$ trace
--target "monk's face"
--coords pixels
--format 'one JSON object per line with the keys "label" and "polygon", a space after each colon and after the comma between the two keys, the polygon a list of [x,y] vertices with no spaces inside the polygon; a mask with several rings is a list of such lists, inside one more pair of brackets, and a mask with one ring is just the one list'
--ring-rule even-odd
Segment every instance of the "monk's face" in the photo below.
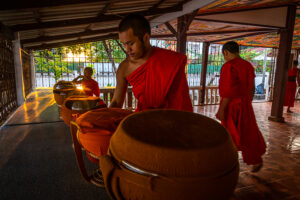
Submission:
{"label": "monk's face", "polygon": [[223,53],[224,59],[225,61],[229,61],[229,56],[230,54],[228,50],[224,50]]}
{"label": "monk's face", "polygon": [[93,71],[87,68],[85,68],[84,72],[84,76],[86,79],[90,79],[93,74]]}
{"label": "monk's face", "polygon": [[141,58],[145,55],[146,49],[147,39],[149,40],[150,36],[148,39],[147,35],[149,34],[145,34],[142,41],[136,36],[134,34],[132,28],[129,28],[129,29],[123,32],[119,32],[119,38],[123,45],[128,55],[130,60],[137,60]]}

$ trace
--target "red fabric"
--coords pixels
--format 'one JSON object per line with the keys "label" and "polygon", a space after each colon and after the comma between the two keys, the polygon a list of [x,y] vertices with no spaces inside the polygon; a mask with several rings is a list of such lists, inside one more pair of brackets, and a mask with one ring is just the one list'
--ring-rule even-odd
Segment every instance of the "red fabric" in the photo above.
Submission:
{"label": "red fabric", "polygon": [[248,62],[240,58],[236,58],[226,63],[222,66],[219,87],[220,94],[221,98],[230,98],[231,100],[225,112],[225,119],[222,123],[231,135],[234,142],[238,150],[242,151],[243,159],[246,164],[257,164],[262,162],[261,156],[265,153],[266,149],[265,142],[257,125],[252,105],[252,100],[250,96],[250,91],[253,87],[255,75],[253,66]]}
{"label": "red fabric", "polygon": [[[296,81],[288,81],[286,87],[284,103],[284,106],[294,107],[294,106],[296,91],[297,86]],[[297,75],[297,68],[291,68],[293,69],[288,70],[288,76],[291,77],[296,77]]]}
{"label": "red fabric", "polygon": [[100,93],[100,91],[99,87],[98,82],[94,81],[96,80],[91,79],[89,80],[84,81],[83,80],[82,85],[84,89],[85,94],[89,96],[93,96],[94,95],[98,97],[99,97]]}
{"label": "red fabric", "polygon": [[126,78],[133,87],[133,92],[138,102],[136,111],[140,111],[152,109],[159,109],[163,108],[168,109],[172,109],[190,111],[192,112],[193,110],[191,102],[189,95],[189,90],[185,74],[184,72],[186,63],[186,56],[182,54],[167,50],[155,47],[153,47],[153,52],[145,63],[138,68],[131,74]]}

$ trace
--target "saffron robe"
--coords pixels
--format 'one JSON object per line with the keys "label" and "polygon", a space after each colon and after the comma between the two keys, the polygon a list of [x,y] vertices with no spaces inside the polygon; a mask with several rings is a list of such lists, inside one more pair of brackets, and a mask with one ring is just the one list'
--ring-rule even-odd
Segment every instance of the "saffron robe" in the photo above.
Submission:
{"label": "saffron robe", "polygon": [[185,74],[186,56],[182,54],[167,50],[155,47],[153,47],[153,50],[147,61],[128,76],[126,78],[132,86],[133,93],[138,102],[136,111],[140,111],[152,109],[172,109],[189,111],[193,111],[191,100],[189,94],[189,90]]}
{"label": "saffron robe", "polygon": [[[76,122],[80,128],[80,131],[77,136],[80,144],[86,150],[89,160],[96,163],[98,162],[97,159],[101,156],[107,153],[110,142],[110,138],[115,131],[122,119],[128,115],[132,113],[132,111],[122,109],[118,108],[101,108],[86,112],[76,119]],[[92,158],[89,153],[90,153],[94,156]]]}
{"label": "saffron robe", "polygon": [[99,87],[98,82],[94,81],[96,80],[91,79],[89,80],[83,81],[82,84],[84,91],[86,95],[91,96],[95,95],[95,96],[99,97],[100,93],[100,91]]}
{"label": "saffron robe", "polygon": [[265,142],[259,129],[256,121],[252,105],[252,98],[250,95],[250,91],[253,87],[255,75],[253,66],[248,62],[240,58],[236,58],[227,62],[222,66],[219,84],[219,90],[222,102],[223,97],[231,99],[225,111],[225,120],[221,122],[229,132],[238,150],[242,151],[243,159],[245,163],[249,165],[262,163],[262,156],[266,150]]}
{"label": "saffron robe", "polygon": [[297,68],[290,68],[292,69],[288,70],[288,79],[286,87],[284,103],[284,106],[294,107],[294,105],[296,93],[297,83],[296,85]]}

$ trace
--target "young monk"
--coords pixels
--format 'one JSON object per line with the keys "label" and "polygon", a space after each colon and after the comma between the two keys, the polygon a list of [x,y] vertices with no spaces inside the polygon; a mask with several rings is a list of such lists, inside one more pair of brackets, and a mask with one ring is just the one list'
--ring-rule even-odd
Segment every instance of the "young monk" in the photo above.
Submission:
{"label": "young monk", "polygon": [[259,171],[263,164],[262,156],[266,150],[265,142],[257,125],[252,105],[252,101],[254,93],[254,81],[255,75],[253,66],[248,62],[239,57],[239,47],[236,42],[230,41],[225,44],[222,50],[224,58],[227,62],[222,66],[219,84],[219,90],[221,98],[219,109],[216,115],[221,122],[230,134],[238,150],[242,151],[243,159],[245,163],[252,166],[252,172],[256,172]]}
{"label": "young monk", "polygon": [[151,31],[149,23],[143,16],[132,14],[123,19],[119,25],[119,38],[126,50],[128,57],[120,64],[116,74],[117,84],[116,88],[110,107],[116,107],[121,108],[123,105],[127,89],[128,83],[132,85],[133,92],[138,102],[136,111],[141,111],[151,109],[157,109],[161,108],[166,109],[173,109],[189,111],[193,112],[191,101],[189,95],[189,89],[184,71],[186,63],[186,56],[182,54],[167,50],[151,46],[150,41],[150,35]]}
{"label": "young monk", "polygon": [[296,81],[298,82],[298,85],[300,85],[300,69],[297,68],[298,64],[298,62],[296,59],[293,63],[292,68],[288,70],[288,79],[286,87],[284,103],[284,106],[287,106],[287,111],[288,113],[292,113],[292,110],[291,112],[290,107],[294,107],[294,105],[296,93],[297,84]]}
{"label": "young monk", "polygon": [[[93,71],[94,70],[90,67],[86,67],[84,70],[84,75],[81,75],[77,77],[72,81],[77,84],[82,84],[83,89],[85,94],[89,96],[91,96],[96,95],[94,96],[99,97],[100,93],[100,91],[99,87],[98,82],[92,79]],[[77,80],[80,79],[82,80]]]}

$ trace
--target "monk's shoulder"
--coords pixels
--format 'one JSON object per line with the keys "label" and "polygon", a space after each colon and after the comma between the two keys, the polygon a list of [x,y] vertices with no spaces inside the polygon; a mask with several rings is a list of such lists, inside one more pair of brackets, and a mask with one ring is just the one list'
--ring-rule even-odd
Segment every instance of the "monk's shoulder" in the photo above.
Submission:
{"label": "monk's shoulder", "polygon": [[130,64],[128,59],[126,59],[120,63],[117,70],[117,74],[121,76],[125,77],[129,67],[129,63]]}

